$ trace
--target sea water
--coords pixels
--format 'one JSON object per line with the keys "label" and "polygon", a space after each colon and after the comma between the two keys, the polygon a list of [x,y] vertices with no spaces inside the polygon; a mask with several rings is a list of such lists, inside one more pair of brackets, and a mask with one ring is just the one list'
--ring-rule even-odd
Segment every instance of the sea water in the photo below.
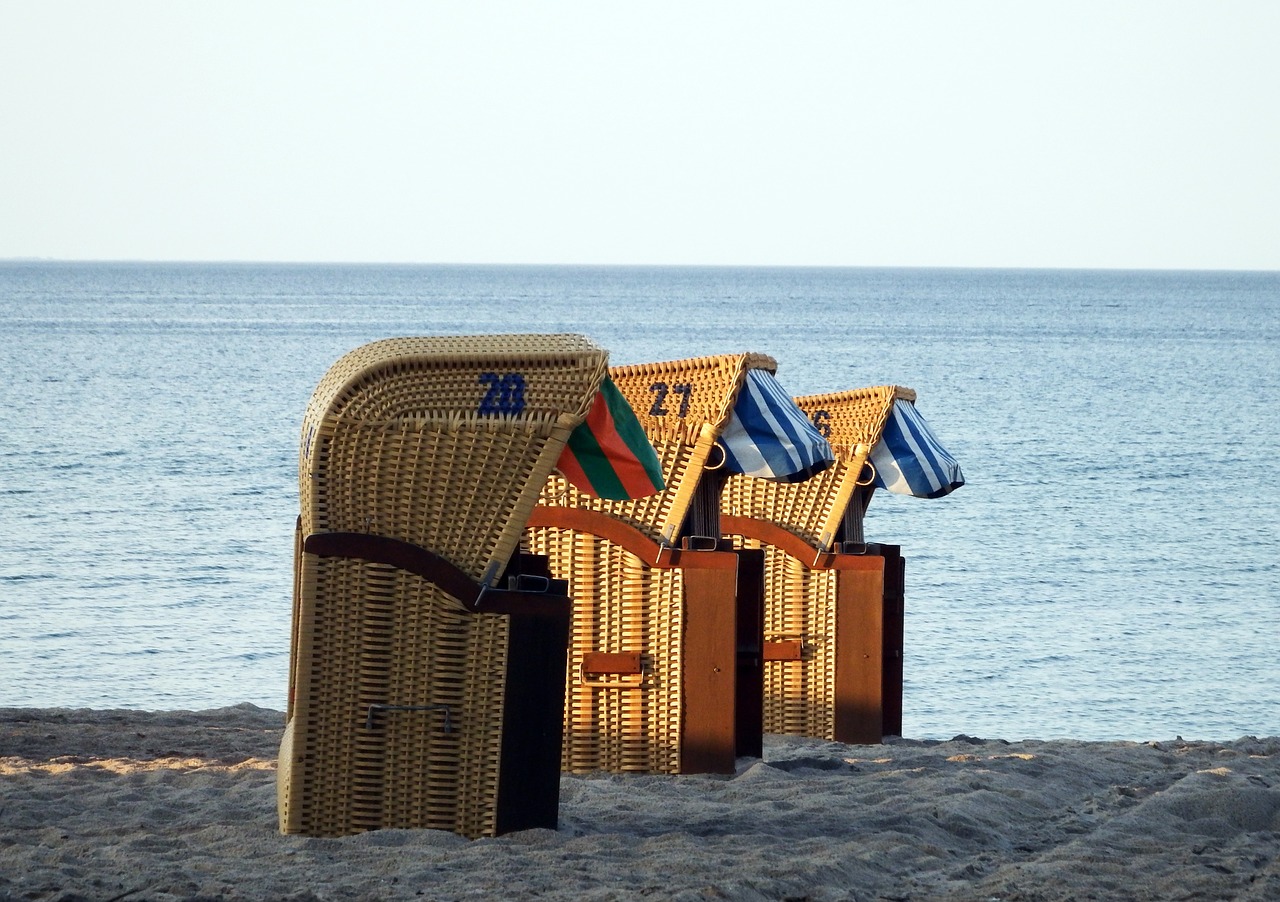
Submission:
{"label": "sea water", "polygon": [[907,562],[903,733],[912,737],[1226,738],[1280,733],[1280,466],[1280,273],[851,269],[519,267],[12,262],[0,268],[0,706],[203,708],[239,703],[284,708],[290,627],[298,433],[305,404],[320,377],[341,354],[365,342],[388,336],[532,331],[585,333],[621,364],[750,350],[773,355],[781,383],[795,395],[895,382],[917,390],[919,410],[963,467],[968,484],[942,500],[876,494],[867,516],[867,539],[901,545]]}

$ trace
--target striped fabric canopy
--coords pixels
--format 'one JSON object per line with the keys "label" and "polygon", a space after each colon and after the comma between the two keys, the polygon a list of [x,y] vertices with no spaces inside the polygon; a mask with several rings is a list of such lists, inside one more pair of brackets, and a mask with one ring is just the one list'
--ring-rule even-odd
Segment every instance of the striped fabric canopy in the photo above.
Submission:
{"label": "striped fabric canopy", "polygon": [[725,469],[731,472],[786,483],[801,482],[832,465],[835,459],[830,446],[771,373],[760,369],[747,370],[746,378],[729,419],[720,436],[720,444],[725,454]]}
{"label": "striped fabric canopy", "polygon": [[614,500],[635,499],[662,491],[665,487],[660,460],[628,402],[610,378],[606,376],[585,420],[573,430],[556,466],[566,479],[581,491],[593,496]]}
{"label": "striped fabric canopy", "polygon": [[870,460],[876,471],[874,486],[894,493],[929,498],[943,497],[965,483],[959,463],[942,446],[911,402],[899,398],[895,403],[880,440],[871,453]]}

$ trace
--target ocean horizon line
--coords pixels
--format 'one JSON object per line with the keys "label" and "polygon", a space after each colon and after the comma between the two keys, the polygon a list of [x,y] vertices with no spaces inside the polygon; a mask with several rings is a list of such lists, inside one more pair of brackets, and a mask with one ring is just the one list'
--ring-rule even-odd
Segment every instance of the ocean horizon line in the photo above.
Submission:
{"label": "ocean horizon line", "polygon": [[0,256],[0,264],[34,264],[147,266],[376,267],[392,267],[436,269],[623,270],[750,270],[799,272],[806,271],[879,271],[1053,273],[1089,273],[1112,274],[1135,273],[1277,275],[1280,270],[1242,267],[1170,267],[1137,265],[1117,266],[938,264],[907,264],[747,263],[580,262],[480,261],[328,260],[221,258],[205,258],[60,257],[20,256]]}

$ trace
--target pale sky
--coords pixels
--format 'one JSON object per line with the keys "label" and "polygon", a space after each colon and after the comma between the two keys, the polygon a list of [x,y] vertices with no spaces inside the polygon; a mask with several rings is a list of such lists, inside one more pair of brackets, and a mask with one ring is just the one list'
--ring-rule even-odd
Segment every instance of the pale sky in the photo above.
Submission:
{"label": "pale sky", "polygon": [[77,2],[0,0],[0,256],[80,259],[1280,269],[1280,1],[1195,2],[696,2],[430,2]]}

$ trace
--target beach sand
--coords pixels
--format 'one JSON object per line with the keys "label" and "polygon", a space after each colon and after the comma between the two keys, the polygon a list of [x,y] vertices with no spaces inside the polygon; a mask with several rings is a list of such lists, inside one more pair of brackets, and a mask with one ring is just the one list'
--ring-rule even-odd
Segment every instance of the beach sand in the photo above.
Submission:
{"label": "beach sand", "polygon": [[764,760],[742,759],[735,776],[564,776],[559,827],[473,841],[439,831],[385,830],[339,839],[281,836],[276,825],[274,767],[284,716],[249,704],[198,713],[0,708],[0,900],[123,900],[220,899],[855,900],[1280,899],[1280,738],[1211,742],[1004,741],[963,737],[944,742],[895,739],[879,746],[853,746],[792,737],[767,737]]}

